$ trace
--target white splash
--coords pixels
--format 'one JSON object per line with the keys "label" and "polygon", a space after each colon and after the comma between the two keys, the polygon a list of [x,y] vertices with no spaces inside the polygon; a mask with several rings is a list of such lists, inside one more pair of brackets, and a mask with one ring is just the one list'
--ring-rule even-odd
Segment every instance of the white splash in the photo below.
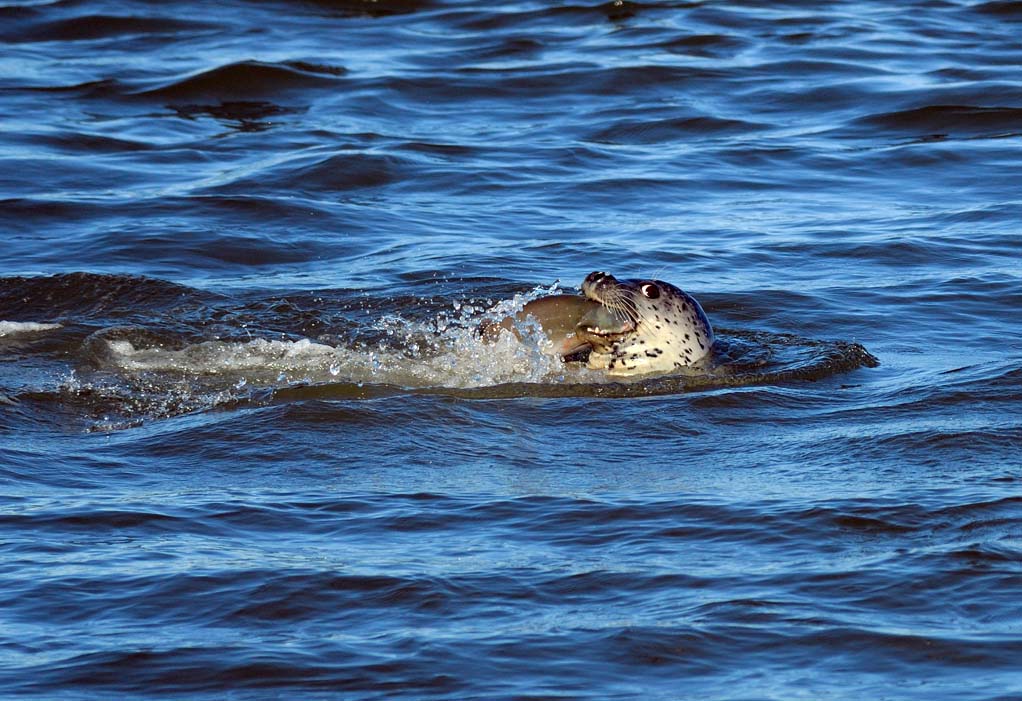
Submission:
{"label": "white splash", "polygon": [[379,319],[373,327],[388,339],[375,346],[345,347],[311,339],[289,340],[207,341],[178,349],[137,347],[125,339],[107,341],[109,352],[104,360],[115,369],[132,373],[167,373],[196,378],[222,378],[234,387],[273,386],[295,383],[334,383],[381,384],[409,387],[471,388],[518,382],[530,383],[563,381],[566,369],[538,324],[527,322],[517,328],[520,339],[510,332],[502,332],[496,340],[484,340],[476,330],[483,319],[501,319],[517,312],[531,299],[554,292],[556,285],[504,301],[485,311],[463,303],[455,303],[453,313],[445,312],[428,321],[412,321],[395,315]]}
{"label": "white splash", "polygon": [[62,324],[56,323],[24,322],[0,321],[0,337],[18,334],[42,332],[61,328]]}

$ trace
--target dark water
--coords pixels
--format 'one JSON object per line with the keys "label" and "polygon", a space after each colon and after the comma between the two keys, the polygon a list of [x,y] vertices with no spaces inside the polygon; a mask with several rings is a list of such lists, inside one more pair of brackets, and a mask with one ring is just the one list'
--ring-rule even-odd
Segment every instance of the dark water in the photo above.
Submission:
{"label": "dark water", "polygon": [[[0,1],[0,697],[53,699],[1022,699],[1022,6],[1019,2],[494,4],[405,0],[189,3]],[[485,347],[472,331],[480,320],[550,291],[573,289],[590,270],[664,278],[697,296],[719,332],[717,364],[703,374],[618,381],[552,361],[532,338]]]}

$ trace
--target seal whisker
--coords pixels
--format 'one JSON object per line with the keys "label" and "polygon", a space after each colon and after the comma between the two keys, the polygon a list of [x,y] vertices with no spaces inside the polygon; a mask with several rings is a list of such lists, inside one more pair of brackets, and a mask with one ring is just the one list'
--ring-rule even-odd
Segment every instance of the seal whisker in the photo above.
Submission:
{"label": "seal whisker", "polygon": [[651,275],[651,279],[655,280],[660,278],[663,272],[667,269],[667,265],[662,265]]}
{"label": "seal whisker", "polygon": [[634,323],[638,321],[639,314],[636,306],[632,300],[617,288],[601,293],[599,301],[614,312],[623,321],[628,321]]}

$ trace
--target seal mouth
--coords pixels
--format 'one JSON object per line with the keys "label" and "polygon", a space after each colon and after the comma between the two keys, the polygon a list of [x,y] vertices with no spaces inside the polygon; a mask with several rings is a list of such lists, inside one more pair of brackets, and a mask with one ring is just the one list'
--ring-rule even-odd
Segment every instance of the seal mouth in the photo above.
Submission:
{"label": "seal mouth", "polygon": [[616,316],[602,321],[594,317],[603,315],[609,312],[613,314],[612,310],[604,309],[597,313],[588,315],[581,320],[576,328],[587,336],[606,338],[618,337],[629,333],[635,330],[635,325],[629,320],[623,320]]}
{"label": "seal mouth", "polygon": [[633,332],[637,326],[629,319],[622,318],[621,311],[607,307],[599,307],[582,318],[577,325],[575,335],[579,342],[584,344],[591,349],[598,352],[605,352],[619,341]]}

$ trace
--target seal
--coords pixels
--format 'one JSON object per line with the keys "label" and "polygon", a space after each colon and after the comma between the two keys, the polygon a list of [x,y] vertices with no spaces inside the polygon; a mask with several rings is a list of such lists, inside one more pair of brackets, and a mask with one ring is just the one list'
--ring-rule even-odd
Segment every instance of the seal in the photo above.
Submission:
{"label": "seal", "polygon": [[[609,374],[624,375],[667,372],[695,365],[710,355],[714,337],[710,323],[698,302],[690,295],[671,284],[658,280],[632,279],[619,280],[606,272],[593,272],[586,277],[581,286],[584,297],[599,303],[603,309],[584,313],[576,325],[576,337],[591,347],[587,363],[590,368],[606,370]],[[610,325],[596,323],[606,319],[609,310],[617,321]]]}
{"label": "seal", "polygon": [[502,331],[509,331],[521,339],[519,328],[530,319],[537,322],[551,343],[551,351],[567,362],[585,362],[590,368],[603,370],[612,375],[626,375],[668,372],[698,364],[710,355],[714,337],[709,321],[698,302],[679,288],[659,280],[633,279],[619,280],[606,272],[592,272],[581,284],[582,295],[554,295],[530,301],[520,312],[499,322],[485,320],[478,330],[485,339],[494,340]]}

